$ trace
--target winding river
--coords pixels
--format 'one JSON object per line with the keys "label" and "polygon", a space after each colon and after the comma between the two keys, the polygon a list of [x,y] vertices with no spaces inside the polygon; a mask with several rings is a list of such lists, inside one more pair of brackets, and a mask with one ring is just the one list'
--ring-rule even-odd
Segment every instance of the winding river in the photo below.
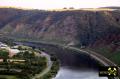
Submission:
{"label": "winding river", "polygon": [[98,74],[98,66],[97,61],[96,61],[88,55],[86,55],[82,53],[80,53],[76,51],[65,49],[61,47],[53,45],[50,45],[41,43],[37,44],[39,43],[24,42],[23,43],[19,43],[21,44],[30,46],[40,48],[44,48],[44,51],[49,54],[55,54],[58,58],[60,61],[61,66],[59,71],[58,72],[58,73],[55,78],[52,79],[109,79],[105,77],[99,77]]}

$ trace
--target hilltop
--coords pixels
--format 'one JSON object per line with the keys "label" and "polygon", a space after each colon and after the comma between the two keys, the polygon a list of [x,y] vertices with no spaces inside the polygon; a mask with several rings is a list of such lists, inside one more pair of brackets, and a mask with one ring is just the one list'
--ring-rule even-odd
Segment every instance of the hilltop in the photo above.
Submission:
{"label": "hilltop", "polygon": [[10,8],[0,8],[0,35],[3,36],[11,37],[21,39],[30,39],[39,41],[43,40],[42,41],[54,42],[64,44],[72,45],[91,46],[96,46],[103,44],[107,44],[107,45],[120,40],[120,11],[118,11],[110,9],[87,9],[81,10],[83,9],[77,10],[73,10],[57,11],[53,11],[35,10],[26,10]]}

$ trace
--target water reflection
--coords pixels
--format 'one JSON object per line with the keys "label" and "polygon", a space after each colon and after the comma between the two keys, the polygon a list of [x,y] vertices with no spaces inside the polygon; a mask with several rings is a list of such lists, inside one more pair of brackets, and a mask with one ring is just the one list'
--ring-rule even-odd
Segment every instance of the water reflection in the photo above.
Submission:
{"label": "water reflection", "polygon": [[92,69],[77,69],[70,67],[61,67],[61,68],[58,73],[54,79],[109,79],[105,77],[99,77],[98,75],[98,71],[96,71]]}

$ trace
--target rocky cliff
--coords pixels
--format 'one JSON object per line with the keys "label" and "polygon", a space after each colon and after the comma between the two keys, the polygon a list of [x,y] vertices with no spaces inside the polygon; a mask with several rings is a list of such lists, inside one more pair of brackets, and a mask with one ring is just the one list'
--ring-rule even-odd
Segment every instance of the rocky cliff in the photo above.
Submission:
{"label": "rocky cliff", "polygon": [[0,35],[5,36],[9,36],[19,38],[24,38],[41,40],[48,41],[63,43],[65,43],[71,45],[83,45],[92,46],[102,44],[108,44],[115,43],[120,41],[120,11],[116,10],[112,11],[106,10],[101,11],[97,10],[97,11],[82,10],[64,11],[52,11],[26,10],[17,9],[9,8],[0,8]]}

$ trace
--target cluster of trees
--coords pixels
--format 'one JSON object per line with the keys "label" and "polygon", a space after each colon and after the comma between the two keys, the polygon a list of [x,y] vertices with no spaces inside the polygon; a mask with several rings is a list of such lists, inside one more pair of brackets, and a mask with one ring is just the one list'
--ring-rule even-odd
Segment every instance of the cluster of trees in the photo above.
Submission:
{"label": "cluster of trees", "polygon": [[0,49],[0,58],[3,59],[3,62],[7,62],[7,60],[9,57],[9,51],[5,49]]}
{"label": "cluster of trees", "polygon": [[0,41],[10,46],[14,46],[15,44],[13,42],[14,40],[9,38],[0,36]]}
{"label": "cluster of trees", "polygon": [[19,47],[18,45],[18,50],[31,50],[29,51],[33,50],[32,47],[20,45]]}
{"label": "cluster of trees", "polygon": [[[22,50],[23,47],[20,47],[21,51],[22,52],[20,52],[11,58],[11,59],[15,60],[13,59],[18,60],[26,60],[22,62],[18,61],[17,62],[17,63],[12,62],[8,62],[7,59],[9,58],[8,54],[9,56],[9,52],[8,51],[4,49],[5,50],[0,50],[0,57],[4,59],[4,62],[2,62],[0,63],[0,67],[6,69],[4,70],[0,70],[0,74],[1,73],[4,75],[9,74],[17,76],[19,79],[29,79],[33,76],[35,76],[35,74],[38,74],[44,70],[47,66],[47,61],[46,57],[36,56],[34,50],[31,51],[31,49],[29,50],[25,49],[27,50],[24,49]],[[13,69],[15,70],[10,70]],[[4,63],[5,62],[5,65]]]}
{"label": "cluster of trees", "polygon": [[74,7],[70,7],[68,8],[64,7],[63,9],[74,9]]}
{"label": "cluster of trees", "polygon": [[55,58],[57,57],[53,55],[52,54],[51,59],[53,63],[50,71],[46,74],[39,79],[50,79],[55,77],[59,69],[59,62],[57,58]]}
{"label": "cluster of trees", "polygon": [[36,75],[34,74],[39,74],[39,73],[43,71],[41,70],[44,70],[47,66],[47,61],[46,57],[35,56],[35,53],[32,51],[25,50],[25,51],[19,53],[15,56],[14,57],[14,58],[18,58],[26,60],[24,65],[22,64],[23,65],[19,65],[19,68],[23,69],[22,70],[22,72],[20,73],[25,73],[23,74],[28,76],[22,76],[19,78],[23,79],[25,77],[27,79],[31,78],[31,77]]}

